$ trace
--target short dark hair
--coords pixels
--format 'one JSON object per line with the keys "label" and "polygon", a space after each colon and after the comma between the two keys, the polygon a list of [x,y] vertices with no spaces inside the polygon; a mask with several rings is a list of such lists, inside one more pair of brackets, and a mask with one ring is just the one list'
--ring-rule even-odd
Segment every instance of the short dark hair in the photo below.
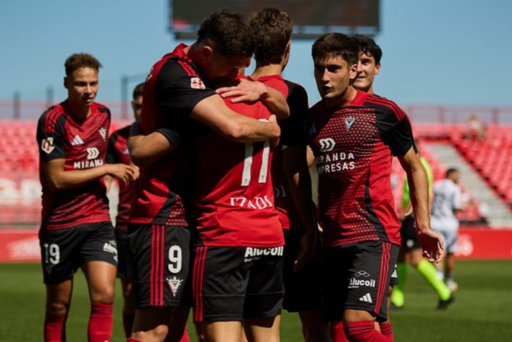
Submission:
{"label": "short dark hair", "polygon": [[363,35],[356,34],[351,37],[356,41],[360,49],[360,52],[369,56],[373,56],[375,60],[376,64],[380,64],[382,56],[382,51],[378,44],[371,38]]}
{"label": "short dark hair", "polygon": [[253,34],[255,42],[255,58],[258,63],[263,66],[271,64],[279,64],[285,53],[286,47],[291,38],[293,27],[293,23],[290,17],[285,11],[275,8],[265,8],[257,12],[252,13],[249,19],[249,26]]}
{"label": "short dark hair", "polygon": [[245,21],[244,17],[226,9],[215,12],[211,14],[201,23],[200,28],[197,33],[198,37],[197,42],[210,41],[217,50],[223,55],[227,57],[235,56],[240,57],[251,57],[254,51],[254,40],[248,25]]}
{"label": "short dark hair", "polygon": [[65,68],[66,76],[70,76],[76,70],[81,68],[88,67],[96,70],[97,72],[102,67],[101,63],[93,56],[89,54],[85,53],[75,53],[68,57],[65,62]]}
{"label": "short dark hair", "polygon": [[451,176],[451,175],[455,173],[459,173],[459,170],[455,168],[450,168],[446,171],[445,178],[447,178]]}
{"label": "short dark hair", "polygon": [[322,58],[326,58],[330,56],[341,56],[348,64],[350,66],[358,63],[359,57],[359,48],[356,42],[350,37],[344,34],[338,33],[329,33],[321,36],[314,42],[312,49],[312,55],[313,59]]}
{"label": "short dark hair", "polygon": [[138,97],[143,95],[143,91],[144,83],[140,83],[134,88],[133,93],[133,100],[134,100]]}

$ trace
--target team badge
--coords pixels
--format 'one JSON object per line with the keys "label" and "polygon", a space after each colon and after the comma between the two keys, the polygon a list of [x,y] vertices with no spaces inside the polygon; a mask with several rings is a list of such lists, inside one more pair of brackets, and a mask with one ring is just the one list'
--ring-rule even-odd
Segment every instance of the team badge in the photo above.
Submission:
{"label": "team badge", "polygon": [[184,280],[176,278],[176,276],[171,277],[173,278],[168,278],[166,279],[170,288],[173,297],[176,297],[177,292],[183,281]]}
{"label": "team badge", "polygon": [[41,149],[48,154],[49,154],[54,150],[55,146],[53,144],[54,137],[50,137],[46,139],[44,139],[42,140]]}
{"label": "team badge", "polygon": [[191,88],[196,89],[204,89],[206,88],[204,84],[201,79],[197,77],[193,77],[192,79],[191,77]]}
{"label": "team badge", "polygon": [[345,122],[347,127],[347,131],[350,131],[351,128],[354,123],[355,123],[356,119],[355,117],[351,116],[346,118],[345,117]]}
{"label": "team badge", "polygon": [[107,131],[105,128],[100,128],[98,131],[102,137],[104,141],[106,141]]}

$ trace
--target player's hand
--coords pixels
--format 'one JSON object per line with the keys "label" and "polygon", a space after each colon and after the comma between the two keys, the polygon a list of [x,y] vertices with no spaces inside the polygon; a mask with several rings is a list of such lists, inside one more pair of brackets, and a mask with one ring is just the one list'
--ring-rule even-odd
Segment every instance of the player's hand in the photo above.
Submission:
{"label": "player's hand", "polygon": [[314,256],[316,252],[316,244],[317,240],[316,238],[316,234],[311,234],[307,232],[302,236],[299,247],[299,254],[294,266],[294,272],[298,272],[308,264]]}
{"label": "player's hand", "polygon": [[222,98],[235,97],[230,101],[233,103],[245,102],[249,103],[253,103],[261,99],[262,95],[266,94],[267,90],[264,84],[260,82],[255,81],[251,81],[244,79],[240,79],[238,85],[234,86],[218,88],[216,91]]}
{"label": "player's hand", "polygon": [[318,231],[321,233],[323,233],[323,228],[321,224],[319,223],[318,222],[317,227]]}
{"label": "player's hand", "polygon": [[423,252],[423,256],[431,262],[439,263],[443,257],[443,241],[439,234],[436,233],[430,229],[424,229],[422,230],[417,230],[417,236],[422,248]]}
{"label": "player's hand", "polygon": [[107,174],[121,181],[126,185],[128,185],[132,182],[138,179],[139,173],[138,168],[134,166],[130,165],[120,164],[107,164],[108,169],[107,170]]}
{"label": "player's hand", "polygon": [[275,115],[271,115],[269,118],[268,123],[275,126],[274,128],[279,132],[276,136],[275,138],[270,139],[270,146],[272,149],[277,147],[278,146],[280,141],[280,137],[279,136],[280,132],[280,128],[277,122],[277,118]]}

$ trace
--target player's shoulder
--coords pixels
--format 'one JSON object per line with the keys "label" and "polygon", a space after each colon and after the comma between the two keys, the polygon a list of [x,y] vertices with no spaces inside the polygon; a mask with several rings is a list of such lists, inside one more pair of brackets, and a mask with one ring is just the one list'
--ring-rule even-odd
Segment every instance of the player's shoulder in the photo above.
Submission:
{"label": "player's shoulder", "polygon": [[403,119],[406,115],[404,111],[393,101],[381,96],[374,94],[369,94],[364,101],[364,106],[372,108],[376,111],[377,115],[383,115],[386,117],[395,119],[399,121]]}
{"label": "player's shoulder", "polygon": [[110,110],[106,105],[96,102],[95,101],[92,105],[93,109],[94,109],[98,112],[103,114],[107,114],[110,118],[111,114]]}
{"label": "player's shoulder", "polygon": [[119,137],[124,137],[122,138],[128,139],[130,135],[131,127],[131,125],[128,125],[124,127],[114,131],[111,135],[110,138],[112,141],[116,141]]}
{"label": "player's shoulder", "polygon": [[62,124],[66,119],[67,115],[65,111],[62,103],[54,105],[50,107],[44,112],[43,112],[38,121],[38,127],[49,133],[53,133],[61,123]]}
{"label": "player's shoulder", "polygon": [[307,92],[303,86],[297,83],[284,79],[284,83],[285,83],[289,90],[289,97],[295,97],[304,99],[307,102],[308,98]]}

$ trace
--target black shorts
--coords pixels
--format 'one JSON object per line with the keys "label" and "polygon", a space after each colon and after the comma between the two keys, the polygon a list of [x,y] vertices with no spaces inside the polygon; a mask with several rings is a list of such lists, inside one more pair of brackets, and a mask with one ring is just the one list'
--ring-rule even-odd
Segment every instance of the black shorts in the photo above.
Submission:
{"label": "black shorts", "polygon": [[195,251],[193,278],[194,308],[194,322],[241,321],[245,319],[253,319],[274,317],[280,314],[284,291],[282,275],[283,257],[283,247],[267,248],[235,247],[197,247]]}
{"label": "black shorts", "polygon": [[283,229],[286,243],[284,250],[284,263],[283,267],[284,285],[285,293],[283,303],[283,308],[290,312],[306,311],[320,309],[322,303],[320,279],[320,258],[315,257],[310,261],[308,265],[296,273],[293,269],[299,253],[299,248],[301,239],[304,234],[304,230],[294,229]]}
{"label": "black shorts", "polygon": [[52,284],[59,283],[72,278],[74,274],[84,263],[94,261],[102,261],[110,263],[117,267],[118,260],[114,229],[111,222],[102,222],[98,223],[83,224],[71,228],[61,229],[53,229],[49,230],[44,227],[40,228],[39,235],[44,281],[45,284]]}
{"label": "black shorts", "polygon": [[415,220],[414,215],[408,215],[404,220],[401,225],[400,233],[401,237],[401,244],[404,249],[409,250],[421,248],[421,245],[418,239],[415,227]]}
{"label": "black shorts", "polygon": [[180,226],[130,224],[128,230],[128,238],[132,263],[133,281],[136,297],[136,308],[151,307],[162,307],[191,306],[190,277],[190,232],[188,227]]}
{"label": "black shorts", "polygon": [[378,322],[387,321],[387,297],[390,278],[397,260],[399,246],[390,243],[378,241],[366,241],[352,244],[324,249],[323,287],[324,291],[324,308],[327,321],[341,321],[345,309],[363,310],[375,314]]}
{"label": "black shorts", "polygon": [[130,250],[128,242],[128,236],[127,229],[122,229],[116,228],[115,231],[116,240],[117,244],[118,254],[119,259],[117,273],[117,277],[124,279],[130,279],[132,276],[132,262],[130,256]]}
{"label": "black shorts", "polygon": [[393,269],[390,280],[390,286],[398,285],[399,284],[397,270],[397,264],[395,264],[393,268]]}

